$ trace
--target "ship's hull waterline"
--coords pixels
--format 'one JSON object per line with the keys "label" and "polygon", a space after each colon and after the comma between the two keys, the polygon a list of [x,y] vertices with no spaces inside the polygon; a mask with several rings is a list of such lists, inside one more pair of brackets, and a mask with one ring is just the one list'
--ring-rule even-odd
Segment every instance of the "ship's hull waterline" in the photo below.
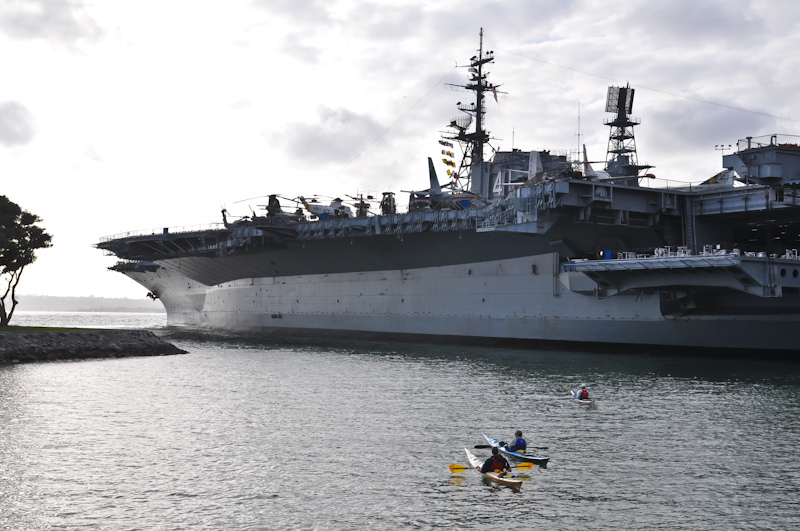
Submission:
{"label": "ship's hull waterline", "polygon": [[548,253],[535,256],[441,267],[349,273],[246,278],[207,287],[165,267],[150,271],[123,271],[128,276],[158,295],[168,312],[168,324],[224,331],[288,337],[340,337],[373,339],[436,338],[444,341],[461,342],[472,339],[507,343],[523,341],[582,342],[587,348],[616,345],[674,347],[677,355],[692,347],[734,352],[761,350],[790,353],[798,351],[797,327],[800,323],[800,314],[789,312],[762,310],[754,314],[664,316],[661,290],[637,290],[602,299],[569,290],[570,279],[559,270],[557,253]]}

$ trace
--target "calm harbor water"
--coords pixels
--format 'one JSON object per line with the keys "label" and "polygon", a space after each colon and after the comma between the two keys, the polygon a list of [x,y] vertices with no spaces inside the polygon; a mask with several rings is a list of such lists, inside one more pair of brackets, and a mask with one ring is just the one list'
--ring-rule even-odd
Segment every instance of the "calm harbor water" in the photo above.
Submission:
{"label": "calm harbor water", "polygon": [[[151,328],[190,353],[178,356],[47,363],[0,367],[0,528],[5,529],[524,529],[797,529],[800,523],[800,364],[565,352],[414,345],[274,342],[205,336],[167,328],[162,314],[29,313],[16,314],[14,324]],[[475,471],[451,474],[448,464],[466,464],[464,446],[483,457],[481,431],[508,440],[517,428],[551,460],[546,471],[535,467],[519,491],[484,483]],[[579,406],[568,393],[584,381],[597,401],[596,407]]]}

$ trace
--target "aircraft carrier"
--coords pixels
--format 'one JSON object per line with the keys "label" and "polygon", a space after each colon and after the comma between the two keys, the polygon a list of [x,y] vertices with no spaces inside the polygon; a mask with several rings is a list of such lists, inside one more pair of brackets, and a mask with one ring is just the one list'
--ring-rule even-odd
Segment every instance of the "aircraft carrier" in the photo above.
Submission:
{"label": "aircraft carrier", "polygon": [[310,336],[486,342],[544,341],[610,347],[651,347],[681,352],[708,349],[734,354],[755,351],[794,356],[800,349],[800,138],[776,134],[739,140],[735,150],[723,157],[722,170],[701,184],[657,187],[647,165],[638,164],[634,130],[639,120],[631,116],[634,88],[610,86],[606,106],[609,143],[603,170],[594,170],[585,157],[554,151],[500,151],[483,160],[489,133],[483,129],[486,96],[498,93],[485,71],[494,56],[482,44],[468,66],[469,81],[461,87],[475,94],[474,103],[457,105],[464,114],[452,121],[440,143],[451,184],[440,186],[433,161],[429,159],[429,189],[410,193],[408,212],[397,212],[394,195],[386,191],[375,214],[367,207],[372,198],[357,197],[355,214],[338,199],[327,206],[303,198],[297,213],[282,210],[278,196],[271,196],[266,214],[230,221],[201,229],[134,232],[104,238],[95,246],[121,259],[113,268],[143,285],[165,305],[169,324],[284,337]]}

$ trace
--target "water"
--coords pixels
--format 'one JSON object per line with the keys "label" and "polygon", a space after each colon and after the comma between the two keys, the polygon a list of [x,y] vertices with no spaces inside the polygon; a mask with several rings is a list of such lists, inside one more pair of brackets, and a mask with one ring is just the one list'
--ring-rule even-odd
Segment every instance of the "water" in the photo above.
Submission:
{"label": "water", "polygon": [[[497,529],[753,529],[792,529],[800,526],[800,369],[800,364],[685,359],[680,358],[410,345],[267,342],[195,335],[165,327],[163,314],[73,314],[26,313],[15,316],[15,325],[33,324],[152,328],[187,351],[188,355],[0,366],[0,529]],[[473,470],[451,475],[448,464],[466,464],[464,446],[483,457],[481,431],[508,440],[517,428],[551,460],[546,471],[535,467],[519,491],[487,484]],[[586,382],[598,406],[579,406],[568,396],[582,382]]]}

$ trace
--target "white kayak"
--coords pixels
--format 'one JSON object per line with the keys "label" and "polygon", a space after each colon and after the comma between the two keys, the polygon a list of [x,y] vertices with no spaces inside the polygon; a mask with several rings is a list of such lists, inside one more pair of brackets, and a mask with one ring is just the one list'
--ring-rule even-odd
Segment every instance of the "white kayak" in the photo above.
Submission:
{"label": "white kayak", "polygon": [[489,480],[505,485],[516,488],[520,487],[522,483],[522,480],[510,474],[499,472],[491,472],[485,473],[481,472],[481,468],[484,462],[484,461],[478,458],[466,448],[464,448],[466,455],[469,462],[476,471],[480,473]]}
{"label": "white kayak", "polygon": [[582,399],[578,398],[578,392],[574,390],[571,390],[572,396],[577,402],[583,405],[594,405],[596,401],[589,399]]}
{"label": "white kayak", "polygon": [[528,450],[522,451],[511,451],[505,447],[500,445],[500,441],[491,437],[484,433],[482,433],[483,436],[492,447],[498,447],[498,449],[502,455],[510,457],[527,462],[530,462],[543,468],[546,468],[549,460],[549,457],[538,456]]}

